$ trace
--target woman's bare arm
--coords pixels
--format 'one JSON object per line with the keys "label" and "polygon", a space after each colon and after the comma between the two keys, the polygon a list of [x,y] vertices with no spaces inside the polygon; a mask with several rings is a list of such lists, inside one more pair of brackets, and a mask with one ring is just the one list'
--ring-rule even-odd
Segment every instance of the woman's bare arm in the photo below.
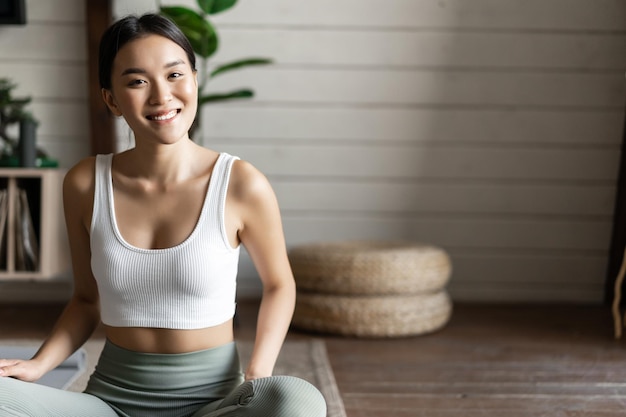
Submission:
{"label": "woman's bare arm", "polygon": [[239,231],[239,237],[249,253],[263,284],[263,294],[257,322],[257,330],[253,352],[245,376],[246,380],[271,376],[276,361],[292,319],[295,302],[295,283],[288,259],[279,207],[274,193],[267,179],[249,163],[239,160],[233,167],[233,181],[231,188],[233,198],[241,223]]}
{"label": "woman's bare arm", "polygon": [[72,260],[72,267],[74,279],[74,289],[73,294],[50,334],[34,357],[29,361],[13,360],[0,360],[0,376],[9,376],[28,381],[34,381],[56,367],[77,349],[90,337],[100,320],[97,288],[90,267],[89,225],[93,201],[93,160],[89,159],[80,163],[66,174],[63,186],[63,196],[65,217]]}

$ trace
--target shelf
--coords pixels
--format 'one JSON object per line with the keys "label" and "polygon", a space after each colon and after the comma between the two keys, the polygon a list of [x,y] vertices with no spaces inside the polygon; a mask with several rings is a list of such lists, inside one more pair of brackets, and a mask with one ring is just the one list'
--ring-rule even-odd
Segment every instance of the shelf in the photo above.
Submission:
{"label": "shelf", "polygon": [[[6,222],[0,236],[0,280],[45,280],[65,275],[69,276],[70,266],[70,257],[63,213],[62,186],[65,171],[57,169],[40,169],[0,168],[0,193],[6,195]],[[1,217],[4,210],[0,210]]]}

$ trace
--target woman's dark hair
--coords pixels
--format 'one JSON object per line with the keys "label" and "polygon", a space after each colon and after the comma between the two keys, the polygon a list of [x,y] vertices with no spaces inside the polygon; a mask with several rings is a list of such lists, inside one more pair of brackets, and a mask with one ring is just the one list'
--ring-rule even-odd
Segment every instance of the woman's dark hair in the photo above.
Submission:
{"label": "woman's dark hair", "polygon": [[186,53],[192,69],[196,71],[196,58],[190,43],[186,37],[178,27],[170,20],[162,16],[148,13],[141,16],[129,15],[119,20],[107,29],[100,40],[99,53],[99,81],[101,88],[111,89],[111,74],[114,60],[119,50],[127,43],[138,38],[152,34],[162,36],[178,44]]}

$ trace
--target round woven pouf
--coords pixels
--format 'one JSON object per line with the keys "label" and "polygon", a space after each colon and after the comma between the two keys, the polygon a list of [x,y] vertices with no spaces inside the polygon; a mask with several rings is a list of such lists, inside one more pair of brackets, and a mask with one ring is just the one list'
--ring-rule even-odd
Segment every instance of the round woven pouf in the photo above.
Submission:
{"label": "round woven pouf", "polygon": [[446,285],[450,277],[452,268],[449,256],[443,249],[431,245],[408,242],[354,241],[350,242],[324,243],[311,244],[294,247],[289,252],[289,258],[298,288],[305,291],[329,294],[360,295],[384,295],[429,292],[441,289]]}
{"label": "round woven pouf", "polygon": [[311,331],[361,337],[395,337],[419,335],[435,331],[444,326],[451,317],[452,309],[452,303],[446,291],[441,290],[436,292],[427,294],[379,296],[345,296],[321,294],[298,293],[296,308],[292,323],[297,328]]}

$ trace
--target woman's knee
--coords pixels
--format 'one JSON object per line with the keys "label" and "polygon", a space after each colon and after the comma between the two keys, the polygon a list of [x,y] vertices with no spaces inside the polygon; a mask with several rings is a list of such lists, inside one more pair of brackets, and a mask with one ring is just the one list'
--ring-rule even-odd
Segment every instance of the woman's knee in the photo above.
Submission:
{"label": "woman's knee", "polygon": [[326,403],[320,391],[305,380],[289,376],[273,376],[245,382],[238,387],[218,404],[210,404],[198,411],[193,417],[226,416],[249,417],[326,417]]}
{"label": "woman's knee", "polygon": [[276,415],[295,417],[326,417],[326,403],[324,397],[317,388],[310,383],[300,378],[289,376],[274,376],[251,381],[253,388],[254,402],[268,412],[271,410]]}

